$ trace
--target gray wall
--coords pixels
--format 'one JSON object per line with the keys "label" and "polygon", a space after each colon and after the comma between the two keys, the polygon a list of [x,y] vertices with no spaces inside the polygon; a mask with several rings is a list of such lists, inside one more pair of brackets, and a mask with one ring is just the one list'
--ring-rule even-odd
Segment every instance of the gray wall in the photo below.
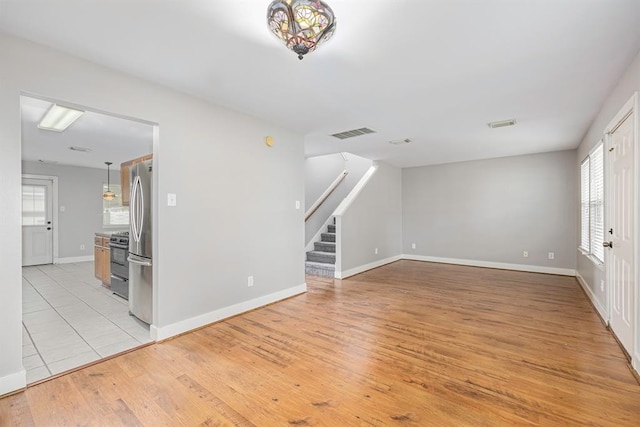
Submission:
{"label": "gray wall", "polygon": [[320,207],[305,223],[305,244],[310,241],[344,198],[354,187],[373,163],[372,161],[349,153],[344,153],[344,158],[340,153],[309,158],[305,159],[305,212],[316,201],[343,170],[347,170],[348,175]]}
{"label": "gray wall", "polygon": [[[36,162],[22,161],[22,174],[58,176],[58,201],[59,207],[64,207],[64,212],[58,210],[58,230],[59,258],[93,256],[93,237],[95,232],[109,230],[125,229],[128,227],[111,228],[105,229],[102,224],[102,187],[106,182],[107,170],[73,166],[44,164]],[[118,170],[112,170],[110,183],[115,184],[120,184],[120,175]],[[85,251],[80,250],[80,245],[85,245]]]}
{"label": "gray wall", "polygon": [[[618,82],[604,103],[600,111],[594,120],[585,137],[578,148],[578,152],[574,168],[575,175],[579,180],[580,172],[580,164],[602,137],[608,124],[631,97],[635,91],[640,91],[640,52]],[[603,266],[598,266],[587,257],[580,252],[576,250],[578,259],[578,273],[584,280],[595,299],[594,303],[602,309],[608,310],[607,290],[600,287],[601,283],[605,278],[605,272]],[[638,336],[635,341],[640,343],[640,323],[637,324],[636,329]],[[577,232],[574,247],[579,247],[579,232]],[[640,230],[636,229],[636,239],[640,239]],[[577,227],[581,227],[578,221]],[[638,322],[640,322],[640,316],[638,316]],[[640,198],[640,193],[636,197]]]}
{"label": "gray wall", "polygon": [[[126,117],[135,118],[158,124],[159,133],[154,142],[155,239],[154,244],[154,328],[167,331],[175,324],[196,327],[209,319],[212,312],[229,313],[251,301],[271,302],[275,296],[304,289],[304,240],[303,209],[295,210],[295,200],[304,201],[304,157],[302,136],[279,127],[60,52],[6,35],[0,35],[0,82],[0,186],[3,196],[0,200],[0,275],[3,281],[0,290],[0,341],[0,394],[25,383],[21,360],[21,258],[20,193],[21,159],[20,94],[25,93],[61,100]],[[167,193],[177,193],[177,207],[166,206]],[[263,143],[266,135],[273,135],[277,143],[270,149]],[[256,285],[247,288],[248,275],[254,275]]]}
{"label": "gray wall", "polygon": [[[358,196],[340,218],[338,223],[341,252],[341,262],[340,269],[343,273],[370,264],[374,264],[383,260],[401,255],[402,249],[402,182],[400,169],[380,162],[376,172]],[[378,254],[373,253],[378,247]]]}
{"label": "gray wall", "polygon": [[[575,173],[575,150],[540,154],[403,169],[402,173],[403,195],[403,252],[407,254],[468,260],[574,269],[576,264],[575,249],[577,210],[577,179]],[[555,260],[548,260],[548,252],[555,252]],[[523,258],[523,251],[529,251],[529,258]],[[416,243],[416,249],[412,249],[411,243]]]}

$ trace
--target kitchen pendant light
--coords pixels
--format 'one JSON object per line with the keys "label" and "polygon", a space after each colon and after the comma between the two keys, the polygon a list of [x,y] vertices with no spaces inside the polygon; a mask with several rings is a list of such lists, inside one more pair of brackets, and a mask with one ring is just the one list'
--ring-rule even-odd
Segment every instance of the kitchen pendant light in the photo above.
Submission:
{"label": "kitchen pendant light", "polygon": [[267,23],[271,32],[277,36],[290,49],[298,54],[298,58],[302,60],[304,55],[315,50],[321,44],[332,37],[336,27],[336,19],[333,11],[327,4],[319,0],[275,0],[269,6],[267,12]]}
{"label": "kitchen pendant light", "polygon": [[107,166],[108,170],[108,180],[107,191],[103,193],[103,199],[109,201],[114,200],[116,196],[115,193],[110,190],[110,166],[113,162],[104,162]]}

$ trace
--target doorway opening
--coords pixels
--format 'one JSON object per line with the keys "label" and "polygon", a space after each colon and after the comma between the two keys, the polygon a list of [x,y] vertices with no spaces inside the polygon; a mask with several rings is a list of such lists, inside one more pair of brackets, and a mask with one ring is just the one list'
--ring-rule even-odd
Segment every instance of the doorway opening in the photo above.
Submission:
{"label": "doorway opening", "polygon": [[[123,172],[121,167],[143,157],[153,157],[154,142],[158,136],[157,124],[115,115],[61,101],[24,94],[21,100],[23,199],[23,303],[22,312],[23,334],[23,365],[27,373],[27,383],[32,384],[58,374],[151,342],[148,324],[131,315],[126,294],[121,289],[115,294],[111,288],[110,243],[112,234],[129,232],[127,198],[121,194],[128,185],[128,174]],[[51,131],[38,126],[41,120],[54,104],[82,111],[81,116],[63,131]],[[102,198],[109,183],[108,190],[118,192],[112,201]],[[107,256],[96,257],[98,248]],[[127,283],[119,272],[119,284]],[[112,162],[110,174],[105,162]]]}

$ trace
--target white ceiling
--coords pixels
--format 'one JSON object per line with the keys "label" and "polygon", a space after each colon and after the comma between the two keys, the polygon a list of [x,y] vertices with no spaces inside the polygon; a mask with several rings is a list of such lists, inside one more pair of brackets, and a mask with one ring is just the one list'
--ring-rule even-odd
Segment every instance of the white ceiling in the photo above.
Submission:
{"label": "white ceiling", "polygon": [[[113,162],[112,170],[118,170],[122,162],[150,153],[153,148],[153,129],[152,125],[86,110],[82,116],[63,132],[58,132],[38,129],[37,125],[53,103],[51,102],[22,95],[21,99],[22,135],[22,160],[106,169],[105,161]],[[91,151],[83,152],[69,150],[71,146],[85,148]]]}
{"label": "white ceiling", "polygon": [[[640,49],[640,0],[327,0],[339,20],[335,36],[301,61],[270,34],[264,21],[269,0],[98,1],[80,0],[0,0],[0,31],[14,34],[267,120],[304,134],[306,156],[345,151],[403,167],[576,148],[609,92]],[[327,135],[360,127],[369,127],[378,133],[341,141]],[[513,128],[489,129],[487,122],[515,118],[519,123]],[[410,137],[411,144],[393,146],[386,141]]]}

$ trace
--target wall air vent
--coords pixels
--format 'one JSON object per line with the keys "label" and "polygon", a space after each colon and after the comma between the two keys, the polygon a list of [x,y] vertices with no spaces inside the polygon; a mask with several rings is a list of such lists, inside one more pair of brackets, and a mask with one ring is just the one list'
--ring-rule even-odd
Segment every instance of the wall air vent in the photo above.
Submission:
{"label": "wall air vent", "polygon": [[509,119],[511,120],[506,120],[488,123],[489,128],[498,128],[512,126],[516,124],[517,123],[515,119]]}
{"label": "wall air vent", "polygon": [[368,128],[360,128],[339,133],[333,134],[330,136],[343,140],[345,139],[359,136],[372,133],[375,133],[375,131]]}

